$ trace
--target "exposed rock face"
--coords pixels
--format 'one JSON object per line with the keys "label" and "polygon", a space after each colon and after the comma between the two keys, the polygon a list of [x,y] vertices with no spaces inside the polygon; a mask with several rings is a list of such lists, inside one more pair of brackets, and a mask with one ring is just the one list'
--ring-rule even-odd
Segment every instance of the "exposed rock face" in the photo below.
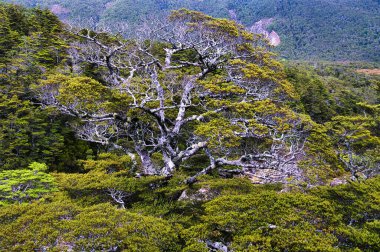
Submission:
{"label": "exposed rock face", "polygon": [[268,38],[270,42],[271,45],[276,47],[280,45],[281,44],[281,40],[278,34],[274,31],[273,31],[269,34]]}
{"label": "exposed rock face", "polygon": [[270,26],[273,23],[274,19],[272,18],[268,18],[270,19],[263,19],[257,22],[252,26],[251,26],[250,30],[252,33],[261,34],[267,39],[269,40],[270,45],[274,46],[278,46],[281,44],[281,40],[278,34],[274,31],[272,30],[270,33],[267,29],[269,25]]}
{"label": "exposed rock face", "polygon": [[70,10],[58,4],[53,4],[55,5],[52,5],[50,9],[52,13],[58,16],[60,16],[65,15],[70,13]]}
{"label": "exposed rock face", "polygon": [[343,178],[335,178],[330,182],[330,186],[337,186],[347,184],[347,180]]}
{"label": "exposed rock face", "polygon": [[191,192],[187,190],[184,190],[178,200],[180,201],[184,201],[188,200],[193,201],[206,201],[211,200],[217,196],[219,194],[209,188],[202,188],[195,192]]}
{"label": "exposed rock face", "polygon": [[226,245],[220,242],[213,242],[208,240],[207,242],[206,240],[206,244],[211,250],[209,251],[217,251],[226,252],[230,251]]}
{"label": "exposed rock face", "polygon": [[273,18],[268,18],[270,19],[264,19],[260,20],[252,25],[250,29],[251,32],[259,34],[263,34],[268,36],[269,34],[268,30],[267,32],[267,27],[272,24],[274,20]]}

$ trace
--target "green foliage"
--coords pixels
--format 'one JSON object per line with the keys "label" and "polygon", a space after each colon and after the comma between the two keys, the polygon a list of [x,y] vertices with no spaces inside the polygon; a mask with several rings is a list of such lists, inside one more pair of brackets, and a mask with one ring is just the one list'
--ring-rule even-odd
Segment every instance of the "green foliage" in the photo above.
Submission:
{"label": "green foliage", "polygon": [[130,168],[134,165],[132,160],[130,156],[126,155],[122,155],[122,156],[112,153],[100,153],[95,161],[92,159],[82,160],[83,166],[85,170],[96,170],[108,173],[121,172],[128,172]]}
{"label": "green foliage", "polygon": [[9,169],[18,169],[26,166],[33,161],[42,162],[48,164],[49,168],[55,170],[70,170],[77,169],[77,159],[85,156],[89,146],[83,142],[76,140],[72,131],[66,127],[68,118],[54,115],[53,111],[43,111],[35,104],[34,95],[30,90],[31,85],[41,78],[41,74],[56,67],[65,60],[66,41],[61,38],[64,36],[60,21],[48,11],[35,9],[28,10],[18,6],[0,4],[0,16],[3,20],[0,25],[1,39],[4,43],[0,42],[0,150],[0,170]]}
{"label": "green foliage", "polygon": [[334,116],[339,115],[350,115],[362,112],[362,109],[358,103],[363,103],[374,104],[378,102],[377,91],[377,83],[380,77],[376,76],[364,75],[357,72],[357,70],[369,68],[370,69],[378,67],[376,63],[344,63],[322,62],[300,62],[287,62],[286,72],[288,80],[293,84],[300,97],[302,108],[299,103],[294,105],[298,109],[307,112],[316,122],[323,123],[329,120]]}
{"label": "green foliage", "polygon": [[[88,77],[73,77],[71,78],[62,74],[55,75],[47,76],[47,79],[42,81],[42,86],[55,85],[60,85],[59,91],[58,101],[65,105],[70,109],[81,111],[95,111],[101,107],[103,102],[105,101],[101,98],[107,95],[107,88],[97,81],[92,79]],[[76,104],[72,107],[69,105]]]}
{"label": "green foliage", "polygon": [[[328,203],[320,200],[299,194],[285,195],[279,195],[275,192],[271,193],[266,192],[261,194],[246,196],[229,196],[216,199],[206,204],[206,215],[203,220],[204,224],[192,228],[188,231],[205,235],[199,239],[209,239],[226,243],[232,242],[232,247],[238,250],[253,249],[260,249],[269,250],[273,249],[299,251],[317,251],[323,249],[332,251],[336,240],[331,234],[325,233],[323,225],[332,225],[335,221],[334,211]],[[237,238],[236,244],[231,239],[232,237]],[[321,229],[321,234],[317,233],[317,229]]]}
{"label": "green foliage", "polygon": [[333,98],[329,93],[328,87],[323,83],[321,79],[307,71],[303,71],[297,68],[287,68],[286,71],[288,79],[295,87],[296,90],[300,97],[300,102],[301,102],[306,113],[310,115],[313,120],[317,122],[324,122],[330,119],[335,114],[336,106],[337,106]]}
{"label": "green foliage", "polygon": [[379,204],[380,200],[379,189],[379,177],[362,183],[350,183],[346,185],[334,188],[322,187],[312,190],[312,194],[322,198],[328,200],[334,204],[336,210],[335,211],[341,215],[341,219],[342,225],[337,230],[337,235],[340,236],[340,243],[343,249],[348,249],[357,247],[364,251],[375,251],[379,249],[379,244],[380,238],[377,231],[380,214]]}
{"label": "green foliage", "polygon": [[299,164],[306,168],[305,173],[313,172],[307,177],[325,181],[329,176],[334,177],[341,176],[343,168],[352,173],[354,180],[356,175],[361,178],[372,175],[377,173],[379,167],[378,154],[378,137],[377,130],[379,125],[378,120],[378,103],[376,92],[378,77],[359,74],[357,69],[378,67],[376,64],[362,63],[347,63],[343,64],[323,62],[314,63],[300,62],[288,63],[286,70],[288,78],[294,85],[296,90],[300,95],[300,102],[294,102],[290,105],[296,110],[305,112],[315,121],[325,125],[314,124],[306,145],[307,158]]}
{"label": "green foliage", "polygon": [[233,133],[236,131],[241,129],[237,126],[232,128],[228,120],[224,120],[221,118],[219,119],[214,119],[207,123],[199,125],[195,133],[200,136],[206,137],[209,141],[209,147],[213,148],[217,147],[221,148],[225,147],[227,148],[237,146],[239,145],[239,138]]}
{"label": "green foliage", "polygon": [[238,251],[282,251],[286,250],[295,251],[339,251],[347,249],[360,249],[364,251],[377,251],[379,238],[376,231],[378,227],[377,220],[380,212],[378,207],[379,193],[378,195],[379,178],[361,184],[355,183],[334,188],[326,187],[321,187],[314,189],[308,194],[291,192],[292,193],[280,193],[266,190],[262,191],[256,191],[247,195],[225,196],[219,197],[205,204],[205,211],[199,224],[185,230],[184,235],[189,250],[194,247],[200,246],[207,241],[220,242]]}
{"label": "green foliage", "polygon": [[0,205],[15,203],[15,202],[20,203],[28,202],[35,199],[41,198],[45,194],[56,190],[56,186],[54,178],[50,175],[46,173],[48,168],[45,164],[34,162],[29,165],[28,169],[11,170],[7,170],[0,172]]}
{"label": "green foliage", "polygon": [[61,194],[56,194],[52,203],[40,201],[29,205],[6,207],[0,208],[0,220],[2,231],[0,237],[0,244],[3,249],[28,251],[48,248],[53,251],[62,251],[66,250],[83,251],[93,250],[98,251],[110,250],[145,251],[176,251],[180,249],[177,227],[173,227],[163,219],[126,212],[125,210],[119,210],[108,204],[102,204],[89,207],[79,207]]}
{"label": "green foliage", "polygon": [[60,169],[63,165],[75,167],[75,158],[81,155],[88,147],[82,143],[71,146],[66,145],[69,141],[73,141],[77,142],[70,130],[64,127],[64,121],[56,116],[51,116],[32,105],[31,102],[21,100],[15,95],[9,98],[4,95],[0,97],[0,160],[1,170],[8,169],[16,169],[27,166],[27,164],[34,161],[45,162],[53,169]]}
{"label": "green foliage", "polygon": [[[0,243],[2,247],[11,250],[32,250],[44,247],[59,251],[70,249],[77,251],[90,250],[124,249],[130,251],[208,251],[206,243],[219,242],[236,251],[336,251],[360,249],[362,251],[375,251],[379,249],[378,220],[380,213],[379,177],[360,183],[356,182],[336,187],[317,187],[303,193],[295,192],[280,193],[277,188],[271,188],[267,186],[256,186],[244,179],[206,179],[190,190],[196,191],[200,188],[209,188],[208,193],[215,195],[211,201],[176,201],[161,193],[177,189],[178,181],[175,177],[170,183],[160,185],[152,181],[156,186],[133,198],[128,210],[122,210],[108,204],[98,202],[85,205],[80,204],[82,195],[69,199],[70,194],[58,193],[46,196],[43,200],[24,205],[13,205],[0,208],[0,228],[5,231],[0,234]],[[82,179],[63,189],[67,191]],[[141,179],[135,178],[136,182]]]}
{"label": "green foliage", "polygon": [[300,167],[302,167],[307,176],[311,181],[311,183],[326,182],[329,178],[342,176],[344,173],[344,169],[341,163],[334,147],[332,137],[328,133],[328,129],[322,125],[314,124],[311,132],[305,145],[306,157],[305,159],[299,162]]}
{"label": "green foliage", "polygon": [[130,251],[178,251],[178,239],[175,230],[165,221],[157,218],[138,215],[119,210],[115,210],[115,208],[109,205],[98,205],[85,209],[65,225],[69,227],[71,232],[66,235],[68,241],[75,244],[74,250],[104,250],[116,247]]}
{"label": "green foliage", "polygon": [[278,1],[272,0],[261,1],[255,0],[245,0],[241,1],[229,1],[228,8],[236,11],[238,18],[248,25],[252,25],[256,21],[266,18],[274,18],[274,22],[269,29],[273,29],[280,35],[282,42],[279,48],[280,53],[287,58],[294,59],[303,59],[312,60],[316,59],[335,60],[359,60],[378,61],[379,57],[378,50],[372,50],[378,47],[374,42],[379,40],[377,29],[379,18],[378,14],[380,6],[378,2],[369,0],[359,2],[343,0],[331,1],[327,2],[298,0],[289,1],[283,0]]}
{"label": "green foliage", "polygon": [[151,195],[150,188],[163,183],[163,178],[157,177],[142,177],[138,179],[132,177],[135,165],[130,156],[126,155],[119,155],[112,153],[100,153],[96,159],[92,159],[82,160],[81,162],[86,173],[74,173],[70,174],[64,173],[58,173],[54,175],[61,189],[67,191],[71,197],[86,206],[92,205],[98,203],[103,203],[108,202],[116,204],[122,204],[119,202],[115,202],[112,198],[110,193],[116,191],[123,194],[122,199],[125,205],[129,206],[136,198],[145,197],[140,195]]}
{"label": "green foliage", "polygon": [[370,132],[376,124],[373,118],[369,116],[353,116],[349,117],[345,116],[339,116],[332,118],[332,121],[326,124],[331,132],[341,160],[345,165],[347,169],[351,171],[352,175],[357,176],[361,175],[356,173],[364,173],[366,177],[368,174],[377,173],[379,168],[379,161],[378,157],[380,153],[379,152],[380,138],[376,136],[376,132]]}

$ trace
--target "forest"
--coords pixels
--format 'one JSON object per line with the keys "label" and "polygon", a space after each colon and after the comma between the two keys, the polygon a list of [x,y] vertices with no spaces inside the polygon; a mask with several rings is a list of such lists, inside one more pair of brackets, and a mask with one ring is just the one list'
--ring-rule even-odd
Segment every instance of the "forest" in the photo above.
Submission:
{"label": "forest", "polygon": [[332,1],[322,0],[179,0],[6,0],[6,2],[15,2],[30,7],[39,7],[49,8],[63,20],[69,21],[75,24],[81,23],[97,25],[104,24],[111,26],[116,23],[127,22],[132,28],[148,17],[162,17],[168,15],[171,10],[185,8],[199,11],[215,17],[235,19],[249,28],[260,20],[271,19],[273,20],[268,28],[269,32],[273,30],[277,32],[281,39],[281,45],[275,49],[285,59],[300,60],[361,61],[380,61],[380,32],[379,28],[380,18],[378,14],[380,10],[380,4],[378,0],[336,0]]}
{"label": "forest", "polygon": [[124,37],[131,27],[118,23],[113,26],[78,27],[64,23],[48,9],[30,8],[0,2],[0,251],[337,251],[380,251],[380,75],[367,69],[380,69],[380,62],[344,62],[293,60],[282,59],[261,35],[251,33],[239,22],[187,9],[177,9],[158,21],[135,23],[136,37]]}

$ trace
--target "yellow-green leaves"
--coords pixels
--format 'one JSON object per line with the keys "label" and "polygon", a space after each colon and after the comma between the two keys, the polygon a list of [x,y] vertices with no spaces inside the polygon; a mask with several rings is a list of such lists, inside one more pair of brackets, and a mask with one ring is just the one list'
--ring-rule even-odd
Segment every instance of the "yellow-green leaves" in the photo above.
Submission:
{"label": "yellow-green leaves", "polygon": [[[245,64],[243,69],[242,67],[241,71],[244,73],[245,78],[250,79],[259,79],[263,81],[276,81],[278,77],[278,73],[274,72],[274,71],[267,67],[261,67],[255,64],[251,63],[247,64]],[[235,64],[239,63],[236,61],[232,63]]]}
{"label": "yellow-green leaves", "polygon": [[170,20],[174,21],[179,20],[185,21],[188,26],[192,29],[197,29],[202,26],[215,36],[223,36],[226,40],[231,39],[235,39],[240,36],[249,41],[253,41],[253,36],[251,32],[246,31],[244,27],[232,20],[227,19],[215,18],[212,17],[200,12],[183,9],[179,9],[181,10],[172,11],[172,14],[170,16]]}
{"label": "yellow-green leaves", "polygon": [[106,93],[106,89],[103,85],[96,81],[90,78],[86,77],[75,77],[62,83],[59,89],[59,96],[57,97],[59,101],[68,106],[73,105],[77,108],[87,108],[90,110],[98,109],[100,105],[101,107],[102,98]]}
{"label": "yellow-green leaves", "polygon": [[201,85],[207,90],[215,94],[222,95],[232,96],[237,95],[241,95],[246,93],[246,90],[238,86],[232,82],[228,82],[224,80],[222,76],[217,76],[217,75],[205,80],[200,80],[199,83]]}
{"label": "yellow-green leaves", "polygon": [[133,163],[131,157],[127,155],[120,156],[115,154],[109,153],[101,153],[96,160],[88,159],[90,160],[83,160],[82,162],[85,170],[96,170],[107,173],[110,173],[122,171],[127,171],[131,169],[133,165]]}
{"label": "yellow-green leaves", "polygon": [[46,80],[41,81],[40,88],[45,89],[43,88],[49,89],[56,94],[57,100],[63,105],[74,110],[85,112],[93,112],[98,110],[102,108],[104,100],[108,95],[108,89],[103,85],[97,81],[88,77],[72,77],[60,74],[53,75],[49,75]]}
{"label": "yellow-green leaves", "polygon": [[26,206],[0,207],[0,223],[1,227],[0,242],[1,248],[10,251],[30,251],[48,248],[53,251],[65,251],[69,250],[80,251],[103,251],[115,248],[127,251],[180,251],[180,244],[177,228],[167,221],[160,218],[133,213],[118,209],[110,204],[100,204],[88,207],[82,207],[74,203],[68,198],[61,194],[56,194],[52,203],[37,202]]}
{"label": "yellow-green leaves", "polygon": [[249,32],[241,25],[232,20],[218,18],[214,18],[203,13],[184,9],[179,10],[173,11],[169,18],[172,23],[179,22],[183,24],[186,28],[188,32],[201,32],[200,36],[205,37],[214,38],[219,41],[222,37],[223,43],[234,43],[235,40],[239,39],[244,42],[248,44],[253,43],[256,39],[253,34]]}
{"label": "yellow-green leaves", "polygon": [[198,126],[195,132],[198,135],[202,136],[208,140],[208,146],[212,148],[212,147],[227,148],[239,146],[239,142],[240,138],[236,135],[236,131],[240,131],[240,128],[234,125],[232,125],[230,121],[222,118],[217,118],[219,119],[214,119],[209,122],[202,124]]}
{"label": "yellow-green leaves", "polygon": [[0,206],[5,205],[11,203],[26,203],[39,198],[45,194],[56,190],[56,186],[55,182],[54,177],[46,173],[47,169],[47,165],[40,163],[34,162],[29,165],[28,169],[12,170],[0,171]]}
{"label": "yellow-green leaves", "polygon": [[349,117],[347,116],[337,116],[332,118],[332,122],[326,123],[327,127],[331,129],[338,138],[341,138],[348,142],[354,146],[361,148],[370,145],[375,145],[380,144],[380,140],[376,135],[372,134],[370,129],[376,125],[372,117],[356,116]]}
{"label": "yellow-green leaves", "polygon": [[[265,87],[272,90],[270,96],[274,97],[276,96],[284,98],[283,96],[290,98],[298,98],[298,96],[294,89],[293,85],[289,82],[285,80],[283,71],[282,66],[279,62],[271,58],[270,53],[266,52],[258,53],[257,57],[256,62],[252,62],[246,61],[239,59],[234,59],[230,61],[231,65],[236,68],[237,73],[241,72],[241,78],[247,82],[246,86],[258,87],[258,90],[265,90]],[[255,49],[251,48],[255,54]],[[265,91],[257,91],[259,92],[263,92]]]}
{"label": "yellow-green leaves", "polygon": [[376,133],[376,129],[377,125],[374,118],[361,116],[337,116],[331,119],[333,120],[325,124],[329,130],[335,145],[341,161],[354,177],[355,176],[359,178],[365,177],[373,173],[376,174],[379,169],[380,159],[378,158],[380,154],[380,139]]}

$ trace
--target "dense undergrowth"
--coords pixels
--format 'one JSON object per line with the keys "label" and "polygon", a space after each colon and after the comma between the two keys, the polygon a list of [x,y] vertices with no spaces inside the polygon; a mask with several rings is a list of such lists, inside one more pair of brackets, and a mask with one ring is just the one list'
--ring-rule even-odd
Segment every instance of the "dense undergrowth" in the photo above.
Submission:
{"label": "dense undergrowth", "polygon": [[2,232],[0,236],[1,247],[13,251],[28,251],[45,248],[54,251],[65,251],[71,249],[78,251],[208,251],[217,241],[235,251],[377,251],[379,247],[379,220],[380,186],[378,177],[364,182],[353,182],[335,187],[323,186],[310,189],[294,188],[288,192],[281,192],[282,185],[253,185],[248,179],[221,179],[209,177],[203,178],[200,183],[191,188],[186,188],[187,194],[194,197],[178,199],[185,187],[179,185],[180,178],[174,178],[168,183],[158,179],[144,179],[122,180],[124,187],[131,191],[126,209],[118,209],[106,195],[103,182],[84,183],[85,177],[61,174],[57,175],[60,192],[49,194],[39,200],[26,204],[14,204],[0,208],[0,216]]}

